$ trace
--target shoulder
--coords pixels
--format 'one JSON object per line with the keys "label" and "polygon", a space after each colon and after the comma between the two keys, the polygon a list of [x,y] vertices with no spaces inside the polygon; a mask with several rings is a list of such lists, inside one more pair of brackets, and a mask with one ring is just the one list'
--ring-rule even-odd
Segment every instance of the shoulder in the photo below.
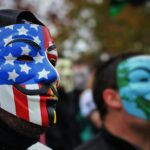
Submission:
{"label": "shoulder", "polygon": [[101,150],[105,150],[105,142],[103,138],[102,139],[101,134],[98,135],[94,138],[88,142],[76,148],[75,150],[99,150],[101,147]]}

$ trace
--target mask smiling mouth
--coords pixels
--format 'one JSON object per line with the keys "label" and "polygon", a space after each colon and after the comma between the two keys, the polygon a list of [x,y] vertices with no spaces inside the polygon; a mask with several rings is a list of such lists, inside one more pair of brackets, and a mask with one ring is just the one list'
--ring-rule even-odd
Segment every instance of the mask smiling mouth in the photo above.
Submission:
{"label": "mask smiling mouth", "polygon": [[40,96],[40,100],[42,105],[47,109],[48,118],[49,122],[48,124],[51,125],[55,124],[57,119],[56,114],[56,106],[58,99],[58,94],[57,89],[56,87],[57,83],[55,83],[50,85],[48,84],[36,84],[27,86],[25,85],[14,85],[15,88],[23,94],[28,96],[31,97],[38,96],[36,95]]}
{"label": "mask smiling mouth", "polygon": [[56,98],[54,99],[58,98],[58,93],[56,87],[55,89],[55,85],[43,84],[41,85],[39,89],[28,89],[22,86],[23,85],[16,85],[18,84],[14,85],[15,88],[24,94],[27,95],[33,96],[34,95],[39,95],[43,97],[47,97]]}

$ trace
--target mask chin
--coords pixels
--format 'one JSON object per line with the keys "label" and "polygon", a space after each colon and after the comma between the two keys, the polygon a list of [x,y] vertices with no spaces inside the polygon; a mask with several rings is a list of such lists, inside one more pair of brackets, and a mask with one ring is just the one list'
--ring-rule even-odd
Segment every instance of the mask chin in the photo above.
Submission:
{"label": "mask chin", "polygon": [[[1,94],[0,99],[4,99],[5,97],[5,101],[1,101],[1,108],[9,113],[14,115],[21,119],[26,120],[24,121],[30,122],[37,125],[47,127],[56,123],[56,113],[55,108],[56,110],[56,104],[58,100],[57,90],[55,85],[53,85],[51,89],[50,87],[47,93],[46,93],[34,95],[29,95],[25,94],[14,86],[8,85],[2,85],[4,86],[0,86],[0,88]],[[32,91],[32,89],[36,89],[40,86],[38,84],[35,84],[31,85],[24,85],[24,88]],[[6,96],[7,94],[7,98]]]}
{"label": "mask chin", "polygon": [[[58,95],[57,90],[55,85],[56,84],[52,85],[42,84],[44,85],[39,85],[39,89],[35,89],[31,85],[29,90],[29,85],[27,86],[15,85],[14,86],[16,89],[17,90],[28,98],[28,103],[29,105],[32,104],[34,105],[33,102],[36,103],[40,102],[40,109],[39,109],[41,112],[41,124],[37,122],[36,124],[43,126],[47,126],[52,125],[56,123],[56,104],[58,100]],[[34,108],[35,107],[31,107],[29,111],[30,114],[31,112],[31,115],[34,110],[35,112],[37,108],[38,110],[38,107]],[[36,113],[35,115],[37,115]],[[35,123],[34,121],[33,123]]]}

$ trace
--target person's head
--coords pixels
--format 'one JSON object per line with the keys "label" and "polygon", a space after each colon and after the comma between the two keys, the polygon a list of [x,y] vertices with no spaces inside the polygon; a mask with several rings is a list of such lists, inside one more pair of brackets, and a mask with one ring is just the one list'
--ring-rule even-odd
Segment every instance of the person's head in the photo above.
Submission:
{"label": "person's head", "polygon": [[40,134],[43,128],[47,127],[51,124],[55,124],[56,118],[55,106],[58,99],[57,88],[59,76],[55,68],[55,64],[57,60],[57,54],[56,47],[47,27],[36,18],[32,13],[28,11],[14,10],[0,10],[0,119],[14,129],[25,134],[33,136]]}
{"label": "person's head", "polygon": [[[102,119],[105,120],[106,117],[111,114],[126,114],[126,116],[140,120],[139,122],[150,120],[150,89],[149,91],[150,83],[150,66],[149,68],[150,60],[150,55],[146,55],[139,53],[125,53],[127,54],[122,54],[116,57],[111,58],[111,59],[100,66],[97,69],[93,86],[93,91],[94,99],[98,106]],[[112,119],[115,119],[115,115],[114,118]]]}

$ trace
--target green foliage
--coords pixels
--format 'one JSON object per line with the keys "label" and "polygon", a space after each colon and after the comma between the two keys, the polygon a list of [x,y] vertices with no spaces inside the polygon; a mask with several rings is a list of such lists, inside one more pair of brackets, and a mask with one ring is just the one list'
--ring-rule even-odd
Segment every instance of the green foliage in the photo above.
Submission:
{"label": "green foliage", "polygon": [[[74,21],[78,19],[79,19],[80,12],[84,9],[88,9],[93,11],[92,19],[94,19],[96,23],[95,27],[91,29],[93,34],[93,38],[98,41],[101,45],[96,45],[96,47],[93,47],[93,53],[100,53],[104,51],[113,54],[129,51],[135,51],[140,50],[144,51],[149,52],[150,48],[150,40],[149,36],[150,34],[150,30],[149,25],[150,27],[149,15],[144,6],[138,7],[133,7],[127,4],[120,14],[115,17],[110,16],[109,13],[109,5],[107,1],[106,2],[105,0],[103,4],[98,4],[90,2],[87,0],[75,0],[77,1],[72,1],[72,8],[68,15],[68,16],[72,22],[67,28],[68,33],[65,28],[60,32],[63,33],[59,36],[57,37],[59,42],[61,43],[66,39],[61,38],[61,36],[62,35],[67,35],[62,37],[68,37],[72,34],[76,35],[76,28],[74,25]],[[86,23],[86,21],[81,19],[81,23]],[[83,57],[86,55],[82,55]],[[68,29],[69,27],[71,30]],[[89,55],[91,54],[90,52]]]}

